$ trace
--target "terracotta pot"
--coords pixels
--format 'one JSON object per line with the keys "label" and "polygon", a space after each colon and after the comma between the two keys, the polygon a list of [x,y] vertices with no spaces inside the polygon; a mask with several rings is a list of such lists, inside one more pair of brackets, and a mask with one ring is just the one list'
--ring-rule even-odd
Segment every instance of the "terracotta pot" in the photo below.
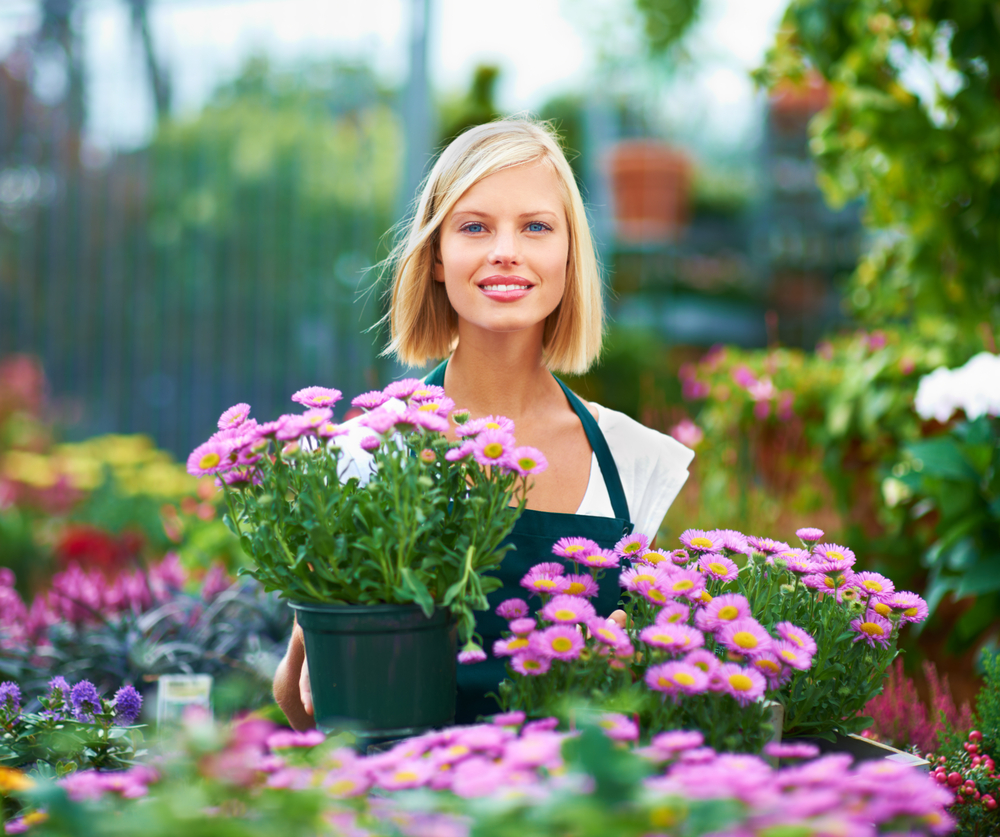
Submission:
{"label": "terracotta pot", "polygon": [[620,241],[632,243],[646,243],[675,240],[682,234],[689,218],[691,182],[691,163],[685,155],[660,142],[652,140],[638,140],[619,143],[611,151],[608,158],[608,168],[614,194],[616,231]]}

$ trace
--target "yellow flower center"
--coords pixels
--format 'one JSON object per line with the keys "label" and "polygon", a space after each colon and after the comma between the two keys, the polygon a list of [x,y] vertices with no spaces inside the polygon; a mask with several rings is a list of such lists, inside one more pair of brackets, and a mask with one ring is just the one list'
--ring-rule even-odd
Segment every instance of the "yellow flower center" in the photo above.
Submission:
{"label": "yellow flower center", "polygon": [[871,622],[865,622],[861,624],[861,630],[870,636],[877,636],[879,637],[884,636],[884,629],[879,624]]}
{"label": "yellow flower center", "polygon": [[324,395],[318,395],[312,399],[315,404],[320,405],[324,405],[329,404],[332,400],[330,396]]}
{"label": "yellow flower center", "polygon": [[795,644],[801,648],[805,648],[805,643],[803,638],[793,633],[788,633],[787,639]]}
{"label": "yellow flower center", "polygon": [[657,685],[665,689],[669,689],[676,684],[670,679],[661,675],[657,680]]}
{"label": "yellow flower center", "polygon": [[220,457],[218,453],[214,452],[203,454],[198,463],[200,469],[205,470],[212,468],[218,465],[220,461]]}
{"label": "yellow flower center", "polygon": [[691,686],[695,684],[695,678],[689,672],[676,672],[673,678],[676,684],[686,686]]}
{"label": "yellow flower center", "polygon": [[825,553],[827,560],[839,561],[843,560],[845,556],[841,553],[837,551],[828,551]]}
{"label": "yellow flower center", "polygon": [[661,554],[657,552],[647,552],[643,557],[643,559],[651,563],[656,564],[660,562],[665,560],[665,557]]}
{"label": "yellow flower center", "polygon": [[828,576],[824,578],[824,583],[826,587],[834,589],[838,586],[837,585],[834,579]]}
{"label": "yellow flower center", "polygon": [[657,633],[652,636],[652,640],[666,644],[674,643],[674,638],[671,634],[665,633]]}
{"label": "yellow flower center", "polygon": [[598,628],[595,633],[600,637],[610,642],[615,642],[616,638],[614,634],[609,630],[605,628]]}
{"label": "yellow flower center", "polygon": [[665,807],[657,807],[650,810],[650,825],[658,829],[664,829],[673,827],[677,822],[677,816],[673,810]]}
{"label": "yellow flower center", "polygon": [[646,596],[652,601],[657,604],[666,604],[666,596],[660,589],[653,587],[646,590]]}
{"label": "yellow flower center", "polygon": [[422,397],[427,396],[431,394],[430,390],[426,389],[419,389],[412,392],[412,397]]}
{"label": "yellow flower center", "polygon": [[522,664],[525,669],[534,670],[541,668],[541,664],[537,661],[532,659],[527,659],[529,660],[524,660]]}
{"label": "yellow flower center", "polygon": [[446,750],[446,754],[450,757],[458,757],[466,755],[470,752],[470,748],[464,745],[453,745]]}
{"label": "yellow flower center", "polygon": [[629,543],[625,546],[623,551],[628,554],[635,553],[641,549],[641,543],[637,541]]}
{"label": "yellow flower center", "polygon": [[903,611],[904,615],[908,617],[913,617],[917,616],[918,612],[918,607],[913,607],[907,609]]}
{"label": "yellow flower center", "polygon": [[536,461],[528,457],[524,457],[520,459],[519,458],[518,463],[521,469],[526,471],[534,469],[537,465]]}
{"label": "yellow flower center", "polygon": [[683,617],[683,613],[678,612],[671,615],[667,618],[667,621],[674,624],[681,622]]}
{"label": "yellow flower center", "polygon": [[755,665],[759,669],[767,671],[773,674],[776,674],[780,672],[780,666],[772,660],[762,659],[756,661]]}
{"label": "yellow flower center", "polygon": [[408,782],[417,781],[419,777],[414,771],[403,770],[395,773],[394,776],[394,780],[398,782]]}
{"label": "yellow flower center", "polygon": [[752,689],[753,685],[753,681],[745,674],[732,674],[728,679],[731,686],[738,691],[748,691]]}
{"label": "yellow flower center", "polygon": [[694,587],[694,582],[689,578],[683,578],[679,581],[675,581],[671,586],[670,589],[675,591],[681,593]]}
{"label": "yellow flower center", "polygon": [[708,569],[713,573],[720,575],[724,575],[728,572],[728,568],[720,563],[716,562],[712,562],[708,564]]}
{"label": "yellow flower center", "polygon": [[[887,617],[890,613],[891,609],[888,605],[883,602],[876,602],[873,606],[874,611],[883,617]],[[913,610],[915,611],[915,607]]]}
{"label": "yellow flower center", "polygon": [[563,653],[570,651],[573,646],[572,641],[566,637],[558,637],[551,642],[552,649],[558,652]]}
{"label": "yellow flower center", "polygon": [[645,573],[635,575],[634,579],[634,583],[637,585],[641,583],[655,583],[656,577],[653,575]]}
{"label": "yellow flower center", "polygon": [[498,423],[494,422],[490,422],[485,424],[485,429],[500,429],[500,425]]}
{"label": "yellow flower center", "polygon": [[569,621],[577,618],[577,614],[573,611],[565,608],[556,611],[554,615],[557,621]]}
{"label": "yellow flower center", "polygon": [[579,582],[571,582],[569,586],[565,592],[569,595],[582,595],[585,591],[585,587],[583,583]]}
{"label": "yellow flower center", "polygon": [[741,649],[748,650],[756,648],[759,644],[758,640],[754,634],[746,631],[738,631],[733,636],[733,642],[741,648]]}
{"label": "yellow flower center", "polygon": [[498,459],[503,453],[503,447],[498,441],[484,445],[483,452],[486,457],[492,459]]}
{"label": "yellow flower center", "polygon": [[693,537],[690,542],[692,546],[696,547],[711,548],[713,544],[712,540],[704,537]]}
{"label": "yellow flower center", "polygon": [[584,547],[578,544],[572,544],[574,545],[567,546],[564,551],[568,553],[575,553],[583,551]]}
{"label": "yellow flower center", "polygon": [[797,662],[798,658],[794,652],[789,649],[783,649],[780,653],[781,658],[791,663]]}
{"label": "yellow flower center", "polygon": [[863,582],[863,586],[868,590],[876,592],[880,592],[883,590],[883,586],[877,581],[872,579],[868,579]]}
{"label": "yellow flower center", "polygon": [[13,768],[0,767],[0,793],[5,793],[9,791],[18,791],[27,790],[35,786],[35,782],[21,771]]}
{"label": "yellow flower center", "polygon": [[550,590],[556,588],[556,583],[554,580],[546,578],[540,578],[533,581],[532,583],[535,588],[539,590]]}
{"label": "yellow flower center", "polygon": [[704,604],[708,604],[712,602],[713,598],[708,592],[707,590],[703,590],[700,595],[699,600]]}
{"label": "yellow flower center", "polygon": [[418,407],[418,411],[431,412],[435,412],[439,409],[439,405],[434,402],[429,402],[422,404]]}
{"label": "yellow flower center", "polygon": [[720,620],[726,621],[730,621],[734,620],[738,617],[739,613],[738,609],[732,605],[726,605],[719,610],[717,615]]}
{"label": "yellow flower center", "polygon": [[514,651],[528,646],[529,643],[527,639],[521,638],[517,638],[510,641],[507,647],[509,651]]}
{"label": "yellow flower center", "polygon": [[334,795],[339,795],[348,793],[355,788],[356,784],[355,780],[345,779],[341,779],[332,783],[329,787],[329,791]]}
{"label": "yellow flower center", "polygon": [[693,663],[695,667],[700,669],[706,673],[708,673],[709,668],[709,664],[704,661]]}

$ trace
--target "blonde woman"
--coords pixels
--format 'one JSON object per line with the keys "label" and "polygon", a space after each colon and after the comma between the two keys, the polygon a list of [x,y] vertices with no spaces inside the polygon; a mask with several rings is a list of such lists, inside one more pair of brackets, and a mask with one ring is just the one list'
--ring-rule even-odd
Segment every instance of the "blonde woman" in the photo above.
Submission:
{"label": "blonde woman", "polygon": [[[633,530],[654,538],[665,513],[685,481],[693,453],[679,443],[615,411],[581,401],[553,373],[584,373],[600,354],[604,322],[601,279],[583,203],[570,168],[556,139],[546,126],[523,120],[504,120],[468,129],[444,150],[425,183],[409,233],[393,253],[389,352],[413,367],[446,358],[425,380],[443,387],[449,397],[476,417],[505,416],[514,421],[518,443],[543,450],[549,467],[537,477],[510,540],[517,548],[507,554],[499,571],[504,586],[489,597],[492,605],[524,593],[518,582],[537,562],[559,560],[550,550],[560,537],[587,537],[608,549]],[[297,627],[275,679],[275,697],[295,728],[312,726],[312,707],[301,631]],[[505,675],[501,659],[487,662],[459,668],[458,722],[468,722],[498,709],[487,696]],[[493,612],[479,615],[476,623],[488,650],[507,623]],[[611,615],[620,597],[615,575],[604,578],[595,606]]]}

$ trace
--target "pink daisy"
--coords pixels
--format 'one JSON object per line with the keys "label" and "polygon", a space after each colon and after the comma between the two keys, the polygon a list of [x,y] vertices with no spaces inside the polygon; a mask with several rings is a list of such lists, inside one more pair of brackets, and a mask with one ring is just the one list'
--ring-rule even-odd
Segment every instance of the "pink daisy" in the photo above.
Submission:
{"label": "pink daisy", "polygon": [[747,536],[742,533],[735,530],[723,529],[719,530],[714,530],[708,534],[714,537],[721,538],[723,550],[733,553],[749,554],[750,549]]}
{"label": "pink daisy", "polygon": [[546,458],[538,449],[527,446],[515,447],[511,454],[511,458],[514,464],[514,468],[521,477],[540,473],[546,470],[548,465]]}
{"label": "pink daisy", "polygon": [[779,641],[772,644],[772,650],[782,663],[792,668],[799,670],[807,670],[812,664],[813,654],[789,641]]}
{"label": "pink daisy", "polygon": [[671,597],[684,597],[693,601],[699,599],[705,587],[705,579],[697,570],[676,568],[670,574],[667,580],[662,586],[663,590]]}
{"label": "pink daisy", "polygon": [[554,576],[560,576],[565,574],[565,567],[562,563],[556,562],[541,562],[534,565],[531,569]]}
{"label": "pink daisy", "polygon": [[407,397],[414,401],[424,402],[446,397],[444,388],[440,386],[423,383],[420,387],[417,388]]}
{"label": "pink daisy", "polygon": [[349,431],[341,425],[335,424],[331,422],[325,422],[317,428],[317,435],[321,438],[328,439],[347,434]]}
{"label": "pink daisy", "polygon": [[378,449],[381,443],[377,436],[367,436],[359,442],[359,446],[364,450],[369,452],[373,452]]}
{"label": "pink daisy", "polygon": [[474,643],[470,642],[458,653],[458,664],[474,664],[484,662],[487,658],[485,651],[479,646]]}
{"label": "pink daisy", "polygon": [[858,588],[868,595],[881,598],[888,598],[895,590],[893,582],[882,574],[874,572],[863,571],[855,574],[851,580],[851,586]]}
{"label": "pink daisy", "polygon": [[893,628],[891,622],[873,611],[869,611],[865,616],[851,621],[850,626],[856,633],[855,642],[863,640],[873,647],[879,645],[884,647],[888,646]]}
{"label": "pink daisy", "polygon": [[598,569],[617,567],[620,560],[618,556],[610,550],[600,549],[585,555],[579,555],[571,559],[579,564]]}
{"label": "pink daisy", "polygon": [[639,558],[633,558],[633,565],[639,563],[652,565],[656,566],[662,564],[666,566],[670,565],[671,561],[671,554],[661,549],[647,551]]}
{"label": "pink daisy", "polygon": [[763,675],[754,669],[744,667],[731,663],[725,663],[720,666],[716,675],[724,685],[724,690],[733,697],[742,705],[746,705],[757,700],[764,693],[766,686],[766,681]]}
{"label": "pink daisy", "polygon": [[498,605],[495,612],[499,616],[504,619],[511,620],[525,616],[529,610],[527,603],[524,600],[516,598],[510,598]]}
{"label": "pink daisy", "polygon": [[383,392],[388,398],[406,399],[410,397],[414,391],[424,386],[423,380],[413,378],[407,378],[399,381],[393,382],[386,386]]}
{"label": "pink daisy", "polygon": [[358,419],[358,424],[371,430],[380,435],[384,435],[392,431],[399,417],[397,413],[389,409],[381,408],[368,413]]}
{"label": "pink daisy", "polygon": [[251,409],[249,404],[243,403],[239,403],[224,411],[221,415],[218,421],[218,425],[219,429],[223,429],[236,428],[243,424],[247,421]]}
{"label": "pink daisy", "polygon": [[690,607],[678,602],[670,602],[657,612],[655,619],[655,624],[686,624],[690,615]]}
{"label": "pink daisy", "polygon": [[514,439],[510,434],[500,430],[484,430],[477,436],[474,445],[473,455],[479,464],[485,466],[499,465],[506,466],[515,445]]}
{"label": "pink daisy", "polygon": [[723,539],[719,537],[713,532],[707,532],[703,530],[689,529],[680,535],[680,540],[685,547],[690,550],[701,553],[706,552],[715,552],[723,546]]}
{"label": "pink daisy", "polygon": [[596,581],[590,575],[578,574],[571,574],[565,576],[568,585],[564,592],[568,595],[582,596],[588,598],[599,595],[599,587]]}
{"label": "pink daisy", "polygon": [[716,579],[726,582],[736,579],[739,572],[738,566],[729,558],[723,555],[716,553],[706,553],[700,557],[697,566],[708,575]]}
{"label": "pink daisy", "polygon": [[557,625],[532,635],[529,642],[529,650],[537,655],[564,660],[576,659],[584,648],[585,642],[582,634],[574,627]]}
{"label": "pink daisy", "polygon": [[374,390],[369,392],[359,395],[352,399],[351,405],[367,411],[377,409],[389,400],[389,396],[385,395],[383,391]]}
{"label": "pink daisy", "polygon": [[518,636],[526,636],[536,629],[537,624],[534,618],[521,617],[510,621],[509,626],[509,630],[514,634]]}
{"label": "pink daisy", "polygon": [[561,575],[535,566],[527,573],[519,584],[533,594],[542,595],[553,595],[565,592],[570,583]]}
{"label": "pink daisy", "polygon": [[558,540],[554,545],[552,551],[557,556],[571,560],[577,560],[582,555],[599,552],[601,548],[596,542],[585,538],[574,538],[566,537]]}
{"label": "pink daisy", "polygon": [[195,448],[187,459],[187,473],[199,477],[218,473],[230,467],[226,460],[230,452],[228,445],[224,442],[210,440]]}
{"label": "pink daisy", "polygon": [[765,652],[749,660],[749,665],[766,677],[769,688],[776,689],[785,684],[791,677],[791,672],[773,652]]}
{"label": "pink daisy", "polygon": [[456,447],[452,447],[446,452],[445,457],[446,461],[451,462],[455,462],[469,458],[473,454],[474,448],[472,442],[466,442]]}
{"label": "pink daisy", "polygon": [[704,635],[699,631],[687,625],[679,624],[655,624],[643,629],[638,636],[640,640],[651,646],[675,653],[693,650],[704,645]]}
{"label": "pink daisy", "polygon": [[690,561],[690,554],[684,549],[678,549],[669,553],[672,563],[679,566],[684,566]]}
{"label": "pink daisy", "polygon": [[747,538],[748,544],[754,551],[764,555],[769,555],[789,550],[790,546],[785,543],[762,537],[751,536]]}
{"label": "pink daisy", "polygon": [[788,621],[784,621],[775,624],[775,631],[782,639],[795,645],[810,655],[815,655],[817,648],[815,640],[808,632]]}
{"label": "pink daisy", "polygon": [[698,694],[707,690],[708,680],[708,675],[699,668],[684,662],[674,661],[652,666],[648,669],[644,679],[646,684],[650,689],[668,694]]}
{"label": "pink daisy", "polygon": [[907,591],[896,591],[889,599],[887,603],[893,610],[902,611],[901,622],[922,622],[928,617],[928,607],[924,599],[917,594]]}
{"label": "pink daisy", "polygon": [[797,549],[791,549],[773,555],[768,558],[768,563],[776,563],[780,566],[782,564],[792,571],[801,574],[813,574],[819,571],[818,565],[812,558],[811,554],[805,550]]}
{"label": "pink daisy", "polygon": [[503,416],[491,416],[481,419],[482,425],[481,431],[496,430],[509,434],[513,434],[515,429],[514,422],[508,418]]}
{"label": "pink daisy", "polygon": [[845,570],[853,566],[856,559],[854,554],[849,548],[833,544],[823,544],[814,547],[812,551],[813,560],[817,565],[817,570],[823,572],[836,572]]}
{"label": "pink daisy", "polygon": [[512,658],[511,664],[514,670],[523,675],[530,676],[538,676],[543,675],[548,672],[551,666],[550,660],[543,656],[532,653],[530,651],[517,654]]}
{"label": "pink daisy", "polygon": [[726,624],[719,632],[717,636],[718,641],[731,651],[735,653],[753,657],[770,650],[774,641],[761,624],[749,616]]}
{"label": "pink daisy", "polygon": [[495,641],[492,649],[494,657],[512,656],[516,654],[523,653],[527,651],[529,644],[529,640],[523,637],[514,636],[509,638],[501,639]]}
{"label": "pink daisy", "polygon": [[576,596],[558,595],[552,598],[541,610],[542,617],[551,622],[562,624],[572,624],[585,622],[596,615],[594,608],[586,599]]}
{"label": "pink daisy", "polygon": [[319,387],[314,386],[298,390],[291,398],[292,401],[308,407],[317,408],[326,408],[331,407],[342,398],[342,394],[338,389]]}
{"label": "pink daisy", "polygon": [[796,536],[806,543],[816,543],[825,536],[823,530],[817,528],[807,527],[805,528],[801,528],[796,531]]}
{"label": "pink daisy", "polygon": [[616,741],[636,741],[639,737],[639,730],[635,721],[625,715],[618,713],[608,713],[603,715],[598,723],[608,737]]}
{"label": "pink daisy", "polygon": [[749,603],[743,595],[734,593],[728,593],[713,598],[706,606],[696,612],[695,623],[698,628],[704,631],[714,632],[720,629],[723,625],[731,623],[739,619],[750,617],[751,613]]}
{"label": "pink daisy", "polygon": [[628,591],[639,591],[645,587],[654,586],[665,578],[663,571],[648,565],[641,565],[623,570],[619,577],[619,585]]}
{"label": "pink daisy", "polygon": [[628,558],[638,556],[645,552],[648,548],[649,542],[648,538],[644,535],[640,533],[635,533],[622,537],[614,546],[613,551],[621,558]]}
{"label": "pink daisy", "polygon": [[430,413],[446,420],[451,411],[455,408],[455,404],[452,399],[442,396],[441,397],[418,401],[415,396],[410,408],[419,412]]}
{"label": "pink daisy", "polygon": [[721,663],[717,657],[712,652],[705,649],[697,649],[687,653],[683,659],[684,662],[701,670],[708,676],[712,675],[718,668]]}
{"label": "pink daisy", "polygon": [[615,623],[609,620],[595,616],[585,624],[592,637],[604,645],[612,647],[622,647],[629,643],[629,639],[624,630]]}
{"label": "pink daisy", "polygon": [[524,722],[526,718],[526,714],[522,711],[510,711],[512,712],[501,713],[490,717],[490,722],[495,725],[503,727],[520,727]]}
{"label": "pink daisy", "polygon": [[417,430],[423,430],[438,433],[446,433],[450,426],[446,418],[434,412],[425,412],[411,407],[404,411],[397,421],[397,426],[405,425],[399,429],[406,430],[405,424],[411,426]]}
{"label": "pink daisy", "polygon": [[769,742],[763,749],[764,755],[774,758],[784,759],[799,758],[812,759],[819,755],[820,749],[815,745],[804,742]]}

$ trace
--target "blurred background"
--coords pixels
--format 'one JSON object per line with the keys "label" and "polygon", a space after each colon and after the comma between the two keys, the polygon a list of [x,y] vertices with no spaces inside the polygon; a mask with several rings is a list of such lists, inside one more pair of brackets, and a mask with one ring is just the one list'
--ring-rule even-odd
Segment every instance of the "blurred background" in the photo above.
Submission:
{"label": "blurred background", "polygon": [[687,527],[730,527],[789,541],[799,525],[817,525],[858,552],[859,563],[927,596],[936,621],[911,643],[910,673],[926,658],[946,667],[962,697],[974,693],[978,650],[997,643],[1000,584],[995,420],[969,436],[961,412],[944,420],[920,417],[912,402],[921,376],[996,349],[1000,311],[1000,22],[986,1],[886,4],[854,0],[515,0],[487,9],[445,0],[4,0],[0,4],[0,565],[15,568],[23,596],[44,588],[52,573],[96,549],[79,531],[101,537],[108,566],[177,554],[197,581],[218,561],[229,572],[243,561],[218,519],[214,489],[189,479],[177,462],[214,430],[215,417],[235,402],[248,401],[261,421],[289,410],[289,394],[307,385],[336,386],[350,397],[403,374],[381,353],[384,304],[376,270],[438,149],[465,127],[503,115],[528,113],[551,121],[562,136],[586,199],[606,272],[611,321],[603,362],[573,387],[697,449],[691,481],[666,519],[660,540],[671,543]]}

